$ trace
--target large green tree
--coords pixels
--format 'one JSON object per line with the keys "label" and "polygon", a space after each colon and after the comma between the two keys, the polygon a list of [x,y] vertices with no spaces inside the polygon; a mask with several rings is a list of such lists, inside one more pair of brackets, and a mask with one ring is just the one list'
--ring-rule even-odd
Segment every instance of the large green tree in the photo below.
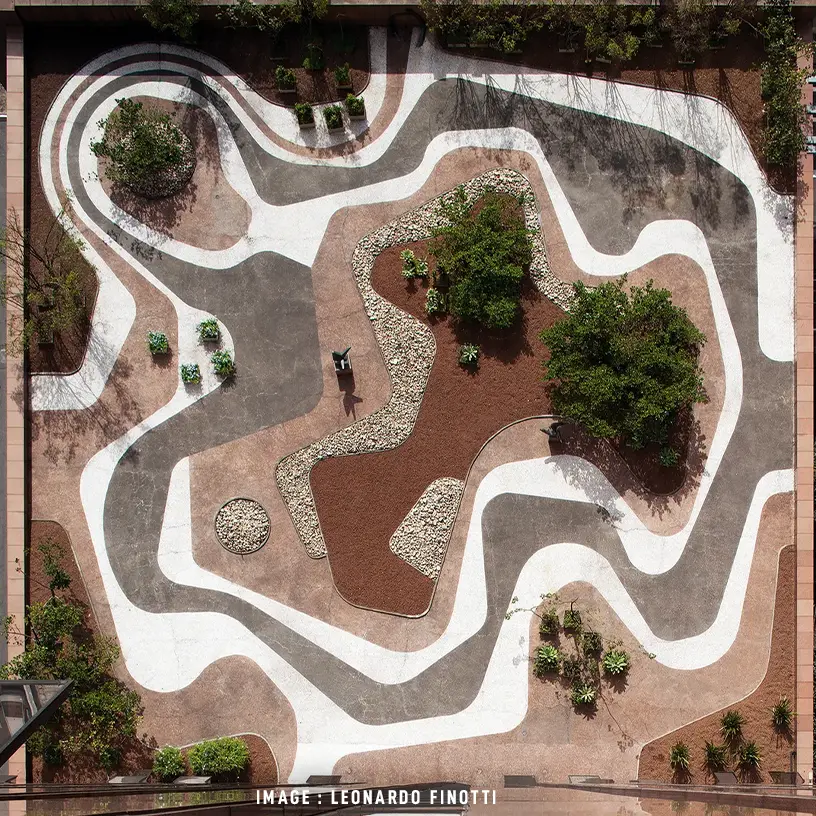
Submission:
{"label": "large green tree", "polygon": [[41,755],[52,764],[58,764],[66,757],[79,754],[93,756],[107,771],[115,766],[126,743],[136,736],[142,710],[140,696],[111,675],[120,650],[112,639],[93,635],[84,624],[84,608],[69,593],[71,578],[62,566],[63,552],[57,543],[45,542],[39,546],[51,596],[44,602],[30,603],[26,609],[24,630],[18,629],[12,616],[4,620],[5,635],[9,641],[24,644],[24,651],[0,668],[0,679],[70,679],[74,681],[69,697],[54,717],[28,740],[27,746],[34,755]]}
{"label": "large green tree", "polygon": [[698,353],[706,338],[693,324],[684,310],[674,305],[669,290],[655,288],[651,283],[625,291],[626,277],[615,282],[607,282],[594,289],[575,283],[575,303],[566,317],[541,333],[541,340],[549,347],[550,357],[545,364],[547,377],[551,382],[554,412],[575,420],[594,436],[616,440],[635,448],[654,442],[665,443],[680,411],[705,400],[703,374],[698,362]]}
{"label": "large green tree", "polygon": [[430,251],[437,261],[436,275],[441,288],[447,287],[446,303],[450,313],[463,320],[477,322],[489,328],[507,328],[515,321],[519,307],[521,283],[532,256],[532,241],[517,199],[489,192],[476,202],[469,202],[463,188],[458,188],[451,200],[443,205],[444,224],[434,230]]}

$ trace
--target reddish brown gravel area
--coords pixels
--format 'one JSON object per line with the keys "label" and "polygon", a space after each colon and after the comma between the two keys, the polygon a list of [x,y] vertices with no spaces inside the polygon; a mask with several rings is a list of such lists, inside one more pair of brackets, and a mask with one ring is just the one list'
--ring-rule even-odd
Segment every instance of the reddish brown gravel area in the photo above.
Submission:
{"label": "reddish brown gravel area", "polygon": [[[83,628],[88,635],[98,636],[102,634],[92,609],[86,588],[72,551],[70,540],[63,527],[58,522],[35,520],[30,524],[30,548],[26,570],[29,592],[29,603],[44,602],[49,599],[48,579],[44,572],[42,545],[48,543],[57,545],[62,551],[61,566],[71,578],[68,597],[84,609]],[[98,764],[92,756],[71,756],[63,766],[55,767],[45,764],[40,757],[32,757],[32,782],[77,783],[106,782],[109,775]],[[255,784],[275,784],[278,778],[277,765],[273,754],[265,740],[253,734],[241,734],[250,751],[250,763],[241,780]],[[139,738],[133,739],[126,747],[119,765],[112,773],[135,773],[152,767],[154,751],[159,746],[154,738],[148,734],[140,734]]]}
{"label": "reddish brown gravel area", "polygon": [[[437,346],[436,356],[413,433],[400,448],[384,452],[323,460],[312,471],[311,481],[335,584],[341,595],[352,604],[407,615],[421,615],[428,609],[435,584],[389,551],[389,541],[399,524],[431,482],[442,477],[464,478],[473,459],[489,436],[516,419],[548,412],[549,405],[542,377],[541,363],[543,348],[537,333],[560,318],[564,313],[527,283],[522,296],[523,317],[512,331],[492,333],[474,328],[460,329],[450,317],[430,321],[424,312],[426,285],[405,282],[401,274],[400,252],[407,245],[423,257],[427,256],[426,241],[387,249],[376,261],[371,282],[378,293],[432,328]],[[480,363],[476,371],[458,365],[459,345],[472,342],[481,345]]]}
{"label": "reddish brown gravel area", "polygon": [[[669,754],[672,746],[679,742],[685,743],[690,750],[691,765],[689,781],[698,784],[713,781],[703,766],[705,741],[721,744],[720,721],[725,711],[733,709],[742,714],[746,722],[742,729],[743,737],[746,741],[755,741],[761,752],[762,759],[760,773],[746,781],[771,781],[770,771],[785,771],[789,769],[790,751],[796,749],[792,733],[776,731],[771,722],[771,709],[783,696],[793,701],[795,697],[795,569],[796,555],[794,547],[789,546],[780,551],[771,648],[767,671],[758,688],[747,697],[647,744],[640,755],[638,779],[668,782],[673,780],[669,763]],[[735,762],[731,762],[728,770],[735,770]]]}

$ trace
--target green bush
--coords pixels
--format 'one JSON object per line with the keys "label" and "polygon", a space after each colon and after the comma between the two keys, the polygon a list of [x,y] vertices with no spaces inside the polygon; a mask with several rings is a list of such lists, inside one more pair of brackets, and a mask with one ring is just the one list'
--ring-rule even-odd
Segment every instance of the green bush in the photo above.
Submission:
{"label": "green bush", "polygon": [[193,29],[199,19],[199,5],[197,0],[150,0],[143,9],[143,14],[147,22],[155,29],[159,31],[167,31],[185,41],[192,40]]}
{"label": "green bush", "polygon": [[310,124],[314,122],[314,111],[311,104],[303,102],[299,102],[294,105],[294,111],[299,124]]}
{"label": "green bush", "polygon": [[216,16],[228,28],[238,29],[243,28],[250,28],[269,33],[275,37],[281,32],[287,23],[296,23],[301,21],[301,11],[297,2],[285,1],[274,5],[263,5],[252,0],[234,0],[227,5],[221,7]]}
{"label": "green bush", "polygon": [[590,630],[583,633],[582,638],[582,643],[584,651],[588,653],[596,654],[600,652],[602,648],[602,639],[601,634]]}
{"label": "green bush", "polygon": [[563,626],[566,631],[574,633],[580,633],[582,626],[582,621],[580,611],[571,607],[564,612]]}
{"label": "green bush", "polygon": [[772,707],[772,722],[775,729],[783,731],[788,731],[792,724],[794,715],[792,705],[787,697],[783,697]]}
{"label": "green bush", "polygon": [[578,683],[572,687],[570,696],[573,705],[577,707],[584,706],[592,706],[596,703],[597,695],[597,690],[595,686],[590,683]]}
{"label": "green bush", "polygon": [[426,312],[429,316],[444,313],[446,309],[446,301],[444,296],[438,289],[431,287],[427,290],[426,297],[426,305],[425,303]]}
{"label": "green bush", "polygon": [[303,68],[314,71],[322,70],[325,66],[325,62],[323,50],[321,45],[318,41],[313,41],[307,45],[307,54],[302,63]]}
{"label": "green bush", "polygon": [[153,773],[160,781],[165,782],[171,781],[186,773],[186,765],[181,750],[173,746],[168,746],[157,751],[155,755],[152,769]]}
{"label": "green bush", "polygon": [[603,668],[606,673],[615,676],[621,675],[628,671],[630,664],[630,660],[628,655],[624,650],[617,648],[611,648],[604,654],[602,662]]}
{"label": "green bush", "polygon": [[147,337],[149,350],[152,355],[165,354],[169,352],[169,346],[168,339],[165,333],[158,331],[149,331]]}
{"label": "green bush", "polygon": [[583,666],[582,662],[578,657],[572,656],[568,656],[563,658],[562,667],[562,673],[565,680],[573,685],[578,684],[583,674]]}
{"label": "green bush", "polygon": [[621,281],[603,283],[592,291],[579,282],[575,284],[575,301],[567,317],[541,332],[541,340],[549,347],[550,357],[545,365],[547,378],[552,382],[551,394],[555,413],[570,417],[594,436],[619,440],[632,447],[639,448],[653,441],[664,444],[680,412],[706,399],[697,355],[706,338],[692,323],[684,310],[672,304],[670,293],[664,289],[655,289],[651,282],[625,292],[626,276]]}
{"label": "green bush", "polygon": [[276,69],[275,73],[276,83],[279,89],[284,90],[293,90],[296,86],[296,75],[292,69],[279,65]]}
{"label": "green bush", "polygon": [[450,313],[463,320],[477,322],[489,328],[507,328],[513,324],[518,314],[522,281],[532,258],[532,241],[516,200],[488,191],[479,202],[469,203],[464,190],[461,186],[441,208],[445,224],[434,229],[429,251],[437,258],[437,274],[448,283],[447,308]]}
{"label": "green bush", "polygon": [[744,772],[753,772],[760,768],[762,759],[761,752],[755,742],[751,741],[739,746],[737,753],[738,767]]}
{"label": "green bush", "polygon": [[537,648],[534,661],[534,672],[538,677],[548,673],[554,673],[558,671],[562,657],[560,651],[555,647],[549,644],[546,644]]}
{"label": "green bush", "polygon": [[194,363],[186,363],[180,365],[180,373],[182,381],[187,384],[198,384],[201,380],[201,375],[199,365]]}
{"label": "green bush", "polygon": [[343,126],[342,113],[342,108],[338,105],[332,105],[323,109],[323,114],[327,127],[331,130],[340,128]]}
{"label": "green bush", "polygon": [[480,352],[480,347],[475,344],[463,344],[459,350],[459,364],[466,366],[477,366]]}
{"label": "green bush", "polygon": [[706,740],[704,752],[704,763],[705,767],[710,773],[719,772],[725,770],[727,766],[727,750],[725,745],[716,745]]}
{"label": "green bush", "polygon": [[417,257],[411,249],[405,249],[400,254],[400,258],[402,262],[402,276],[407,279],[422,278],[427,278],[428,274],[428,265],[426,260]]}
{"label": "green bush", "polygon": [[664,446],[660,448],[659,457],[660,464],[665,467],[672,467],[676,466],[679,460],[679,453],[670,446]]}
{"label": "green bush", "polygon": [[214,352],[211,356],[210,360],[214,367],[216,374],[223,378],[232,377],[235,373],[236,369],[232,354],[227,350],[222,349]]}
{"label": "green bush", "polygon": [[350,67],[348,63],[334,68],[334,74],[337,85],[341,87],[347,87],[351,85],[351,80]]}
{"label": "green bush", "polygon": [[670,750],[669,760],[671,769],[676,773],[685,773],[689,771],[690,765],[690,753],[687,745],[682,742],[677,742]]}
{"label": "green bush", "polygon": [[223,737],[218,739],[204,741],[191,747],[188,752],[188,758],[193,774],[210,776],[219,781],[235,781],[247,766],[250,758],[248,748],[245,742],[239,738],[229,737]]}
{"label": "green bush", "polygon": [[210,317],[200,322],[196,328],[201,342],[216,342],[220,339],[221,335],[220,327],[216,318]]}
{"label": "green bush", "polygon": [[166,194],[174,191],[174,185],[181,182],[181,178],[171,178],[173,173],[185,176],[192,171],[194,164],[189,147],[189,142],[168,114],[130,99],[121,98],[117,100],[118,107],[107,118],[99,123],[103,128],[102,139],[91,144],[91,151],[98,157],[108,159],[106,174],[113,182],[125,184],[141,194],[147,194],[153,190],[157,196],[163,194],[162,186],[167,187]]}
{"label": "green bush", "polygon": [[742,726],[746,723],[744,718],[737,710],[729,710],[722,717],[720,723],[720,729],[722,737],[729,743],[733,744],[741,739],[742,735]]}
{"label": "green bush", "polygon": [[356,96],[353,94],[348,94],[345,101],[346,107],[350,116],[363,116],[365,113],[365,106],[363,96]]}
{"label": "green bush", "polygon": [[541,636],[548,636],[556,634],[560,627],[560,622],[558,614],[556,610],[552,608],[547,608],[541,615],[539,626],[539,632]]}

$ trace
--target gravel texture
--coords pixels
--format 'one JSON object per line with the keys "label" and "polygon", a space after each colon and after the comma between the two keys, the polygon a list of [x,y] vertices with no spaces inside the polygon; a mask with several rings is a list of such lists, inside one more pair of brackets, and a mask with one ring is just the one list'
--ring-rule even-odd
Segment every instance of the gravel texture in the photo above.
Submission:
{"label": "gravel texture", "polygon": [[266,511],[260,503],[252,499],[237,498],[229,501],[218,511],[215,521],[215,530],[221,544],[226,550],[238,554],[248,554],[260,549],[267,541],[270,530],[270,520]]}
{"label": "gravel texture", "polygon": [[[379,254],[389,247],[430,237],[432,228],[442,223],[442,204],[451,200],[456,190],[451,190],[404,215],[364,237],[356,247],[352,261],[355,277],[392,383],[391,399],[382,409],[282,459],[276,467],[277,484],[307,552],[313,558],[325,556],[327,552],[309,482],[311,469],[318,462],[326,458],[393,449],[403,443],[412,432],[436,352],[434,336],[428,327],[376,293],[371,284],[372,269]],[[564,309],[571,303],[572,287],[552,274],[547,261],[534,191],[526,178],[512,169],[495,169],[482,174],[463,185],[469,201],[474,201],[489,190],[516,196],[524,196],[523,206],[527,228],[535,232],[531,277],[537,289]],[[417,547],[424,553],[438,552],[438,541]],[[401,553],[407,552],[406,544],[399,544]]]}
{"label": "gravel texture", "polygon": [[464,489],[464,481],[449,477],[436,480],[428,487],[393,535],[389,544],[391,551],[431,579],[436,580],[440,572],[448,543]]}

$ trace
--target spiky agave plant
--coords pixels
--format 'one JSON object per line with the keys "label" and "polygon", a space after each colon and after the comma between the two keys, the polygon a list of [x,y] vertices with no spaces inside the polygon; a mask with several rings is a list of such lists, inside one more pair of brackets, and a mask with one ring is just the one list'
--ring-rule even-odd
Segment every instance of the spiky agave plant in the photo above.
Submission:
{"label": "spiky agave plant", "polygon": [[604,671],[608,674],[615,676],[624,674],[628,670],[630,663],[629,656],[624,650],[617,648],[610,648],[604,655],[602,663]]}
{"label": "spiky agave plant", "polygon": [[722,745],[718,745],[706,740],[704,752],[704,764],[706,769],[711,773],[718,772],[725,770],[727,763],[726,750],[726,746]]}
{"label": "spiky agave plant", "polygon": [[751,741],[740,746],[737,753],[739,768],[743,771],[751,772],[759,769],[761,764],[761,751],[755,742]]}
{"label": "spiky agave plant", "polygon": [[534,671],[537,676],[541,676],[545,674],[557,672],[559,668],[562,658],[560,651],[555,647],[550,644],[545,644],[536,650],[534,662]]}
{"label": "spiky agave plant", "polygon": [[584,682],[575,684],[571,691],[571,700],[574,706],[591,706],[595,704],[597,697],[597,689],[592,684]]}
{"label": "spiky agave plant", "polygon": [[794,715],[792,706],[787,697],[783,697],[772,707],[772,718],[773,726],[778,730],[789,730],[793,720]]}
{"label": "spiky agave plant", "polygon": [[720,729],[723,737],[727,742],[732,744],[738,742],[742,735],[742,727],[745,723],[744,717],[737,710],[728,710],[721,719]]}
{"label": "spiky agave plant", "polygon": [[675,772],[684,773],[689,771],[690,765],[690,754],[688,746],[682,742],[677,742],[671,749],[669,759],[671,769]]}

